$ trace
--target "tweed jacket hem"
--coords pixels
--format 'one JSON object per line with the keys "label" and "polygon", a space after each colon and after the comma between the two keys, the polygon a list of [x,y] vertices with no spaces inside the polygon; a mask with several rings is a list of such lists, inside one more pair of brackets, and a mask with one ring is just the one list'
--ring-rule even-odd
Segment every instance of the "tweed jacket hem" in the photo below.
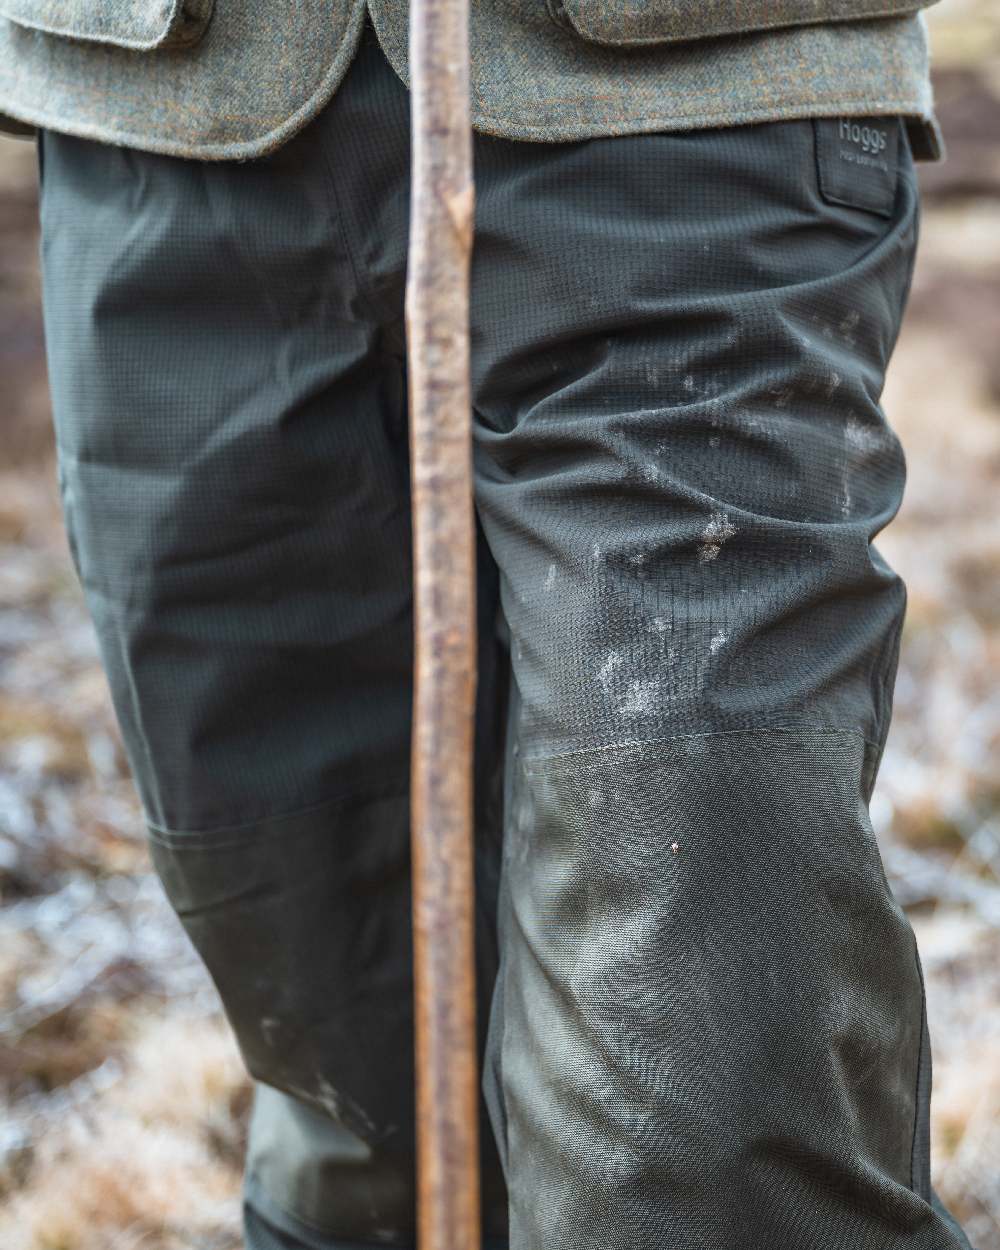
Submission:
{"label": "tweed jacket hem", "polygon": [[[473,126],[483,133],[519,140],[549,142],[661,130],[697,129],[814,116],[903,115],[916,159],[939,159],[942,145],[933,114],[924,19],[918,13],[745,31],[726,36],[612,46],[587,38],[555,17],[546,0],[471,0],[470,41]],[[333,96],[356,50],[366,10],[365,0],[267,0],[215,0],[215,11],[195,44],[143,50],[62,37],[0,17],[0,129],[30,134],[36,126],[171,155],[211,160],[244,160],[271,152],[308,123]],[[396,72],[407,82],[407,8],[402,0],[366,0],[382,47]],[[106,7],[116,0],[87,0]]]}

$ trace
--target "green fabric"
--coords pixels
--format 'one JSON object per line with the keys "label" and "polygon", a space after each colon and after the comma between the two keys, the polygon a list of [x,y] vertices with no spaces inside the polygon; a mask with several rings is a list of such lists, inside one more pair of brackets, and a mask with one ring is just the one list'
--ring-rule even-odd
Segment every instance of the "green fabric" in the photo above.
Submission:
{"label": "green fabric", "polygon": [[11,22],[56,36],[101,43],[137,50],[146,50],[194,43],[200,38],[211,16],[213,0],[169,0],[165,3],[150,4],[148,0],[109,0],[97,5],[88,0],[3,0],[0,13]]}
{"label": "green fabric", "polygon": [[583,37],[600,43],[628,46],[672,40],[680,41],[835,20],[842,21],[913,13],[934,0],[716,0],[712,3],[694,5],[688,0],[547,0],[555,16],[564,20]]}
{"label": "green fabric", "polygon": [[[479,545],[475,920],[482,1076],[483,1232],[528,1250],[970,1250],[929,1189],[930,1050],[915,937],[885,878],[867,807],[888,724],[906,591],[873,542],[901,503],[905,460],[878,400],[906,301],[918,233],[916,177],[901,124],[798,120],[547,145],[475,136],[477,248],[472,268],[471,387]],[[245,165],[176,160],[44,131],[40,147],[45,322],[61,491],[71,549],[92,617],[161,882],[215,983],[259,1095],[247,1157],[247,1250],[414,1246],[415,1212],[408,784],[413,624],[404,311],[408,212],[409,98],[369,29],[340,91],[315,123],[265,159]]]}
{"label": "green fabric", "polygon": [[[473,123],[479,131],[501,137],[549,141],[664,130],[685,130],[809,116],[903,115],[909,120],[911,145],[918,160],[940,155],[928,75],[925,27],[916,0],[733,0],[724,5],[705,5],[699,0],[665,0],[642,6],[634,0],[549,0],[471,0]],[[135,24],[148,26],[159,9],[153,0],[76,0],[60,8],[62,29],[81,37],[73,39],[23,25],[28,0],[0,0],[0,73],[0,112],[12,132],[23,133],[25,123],[147,150],[206,159],[243,159],[272,151],[314,117],[332,97],[355,51],[366,0],[218,0],[206,30],[194,23],[190,46],[135,51]],[[367,0],[385,54],[405,81],[408,7],[405,0]],[[608,45],[661,37],[665,40],[634,48]],[[845,20],[875,11],[897,15]]]}

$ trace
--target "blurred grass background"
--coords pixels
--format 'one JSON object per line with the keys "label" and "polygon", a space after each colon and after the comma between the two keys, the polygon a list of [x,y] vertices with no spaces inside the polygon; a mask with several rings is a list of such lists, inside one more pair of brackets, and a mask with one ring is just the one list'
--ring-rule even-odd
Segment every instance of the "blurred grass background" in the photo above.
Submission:
{"label": "blurred grass background", "polygon": [[[0,1247],[11,1250],[238,1250],[239,1176],[250,1092],[214,994],[151,874],[139,810],[62,528],[55,475],[39,306],[34,146],[0,138]],[[935,1065],[934,1117],[935,1183],[980,1250],[1000,1250],[1000,435],[1000,5],[994,0],[944,0],[929,12],[939,110],[950,152],[945,165],[921,167],[924,198],[921,250],[906,322],[889,376],[884,404],[906,447],[909,475],[906,502],[879,545],[909,584],[909,604],[891,732],[872,809],[888,873],[916,928],[927,982]]]}

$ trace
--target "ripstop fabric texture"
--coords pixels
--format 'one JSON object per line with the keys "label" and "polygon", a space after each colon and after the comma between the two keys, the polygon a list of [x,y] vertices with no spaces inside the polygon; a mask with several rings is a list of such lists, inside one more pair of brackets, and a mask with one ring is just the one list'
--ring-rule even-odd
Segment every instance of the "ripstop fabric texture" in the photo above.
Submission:
{"label": "ripstop fabric texture", "polygon": [[[906,592],[873,541],[900,505],[904,453],[878,402],[910,284],[919,215],[911,152],[900,120],[879,118],[857,131],[808,120],[540,144],[477,136],[472,378],[479,572],[480,677],[477,728],[477,953],[483,1073],[484,1236],[513,1250],[969,1250],[930,1186],[928,1125],[931,1069],[920,965],[912,931],[886,881],[867,809],[888,724]],[[412,620],[403,306],[408,200],[408,96],[369,27],[339,93],[300,134],[258,162],[208,164],[44,132],[40,139],[45,320],[64,516],[165,890],[211,973],[258,1091],[245,1175],[249,1250],[414,1245],[412,1038],[407,801]],[[824,195],[824,162],[855,161],[858,179]]]}

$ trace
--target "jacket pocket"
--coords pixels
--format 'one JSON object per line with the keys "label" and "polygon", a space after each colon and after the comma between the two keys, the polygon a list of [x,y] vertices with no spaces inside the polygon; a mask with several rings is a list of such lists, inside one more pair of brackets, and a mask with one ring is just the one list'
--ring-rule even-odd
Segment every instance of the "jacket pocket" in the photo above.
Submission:
{"label": "jacket pocket", "polygon": [[213,0],[106,0],[0,0],[0,15],[16,25],[69,39],[107,44],[122,48],[143,51],[189,46],[200,40],[211,16]]}
{"label": "jacket pocket", "polygon": [[700,0],[547,0],[553,16],[583,39],[611,46],[638,46],[663,42],[682,41],[790,26],[907,15],[927,6],[937,0],[717,0],[713,4]]}

